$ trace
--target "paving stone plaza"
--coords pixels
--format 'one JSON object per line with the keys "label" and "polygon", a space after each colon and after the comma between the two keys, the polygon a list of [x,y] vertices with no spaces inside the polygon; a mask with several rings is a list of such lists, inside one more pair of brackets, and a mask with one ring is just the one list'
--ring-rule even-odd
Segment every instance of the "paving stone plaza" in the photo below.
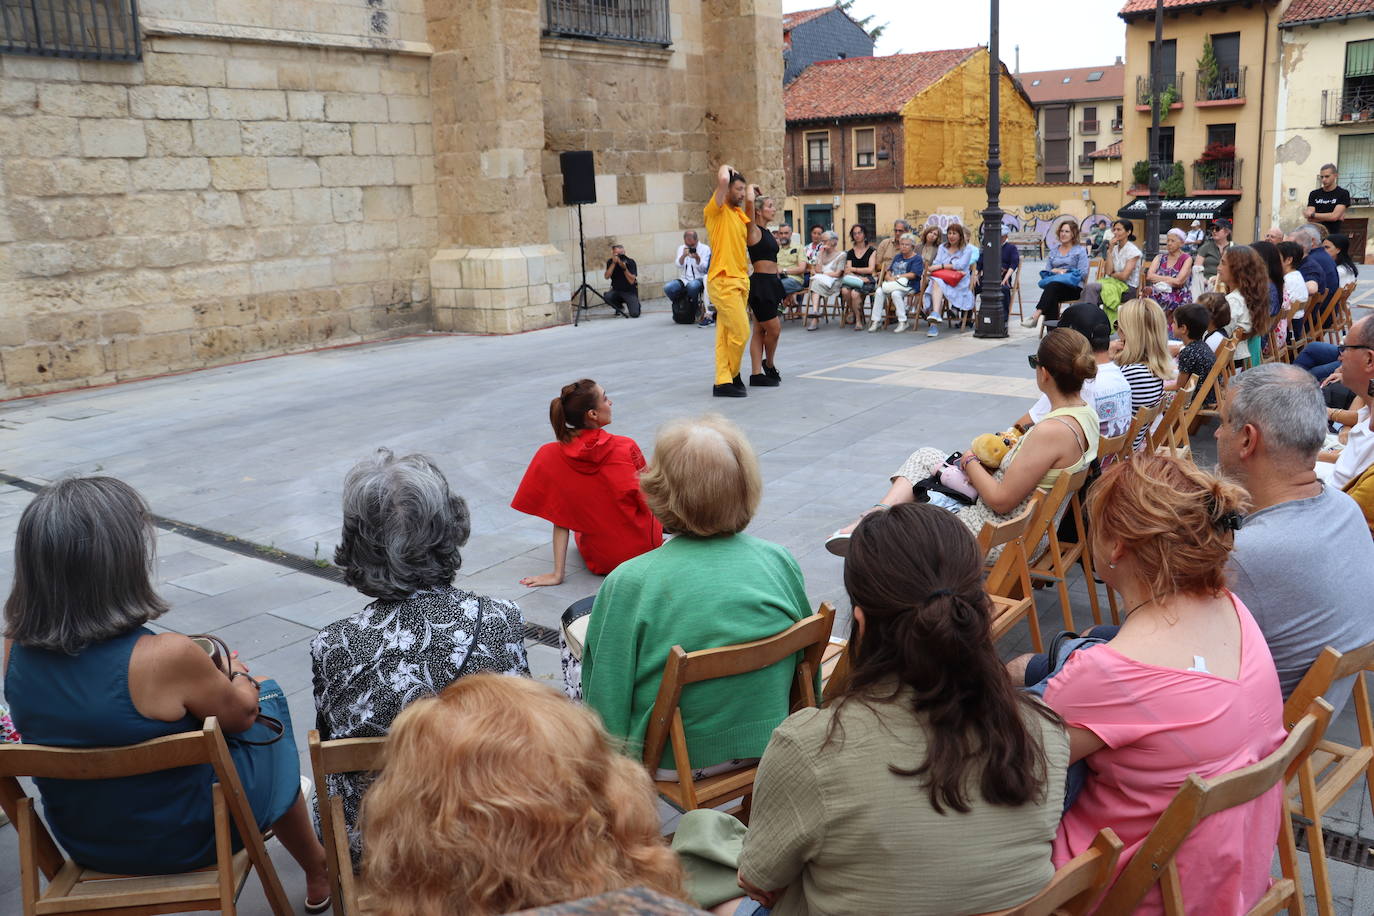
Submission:
{"label": "paving stone plaza", "polygon": [[[752,390],[746,400],[710,398],[713,331],[672,324],[664,305],[651,303],[639,321],[613,319],[604,308],[583,324],[503,337],[429,335],[249,362],[181,375],[0,403],[0,587],[8,593],[15,526],[34,485],[70,474],[109,474],[135,485],[160,519],[157,584],[173,608],[158,624],[183,633],[218,633],[260,674],[275,677],[288,695],[299,748],[314,722],[308,644],[317,628],[362,608],[367,601],[322,567],[338,542],[340,490],[347,468],[379,446],[431,455],[470,506],[474,526],[457,582],[472,591],[517,601],[535,628],[556,628],[561,610],[599,586],[573,553],[563,585],[527,591],[518,580],[552,569],[549,525],[508,507],[517,484],[537,446],[549,440],[548,403],[562,385],[585,375],[601,383],[615,404],[613,432],[633,437],[650,454],[656,428],[671,418],[718,411],[741,425],[759,453],[765,482],[763,502],[749,532],[784,545],[800,561],[812,606],[833,601],[848,629],[841,562],[823,549],[825,536],[884,494],[888,477],[917,446],[963,449],[975,434],[1006,428],[1031,404],[1035,389],[1024,358],[1035,347],[1032,333],[1015,326],[1009,340],[976,340],[969,334],[858,334],[831,321],[814,334],[788,322],[777,355],[782,387]],[[1333,888],[1345,912],[1374,912],[1374,873],[1333,862]],[[1374,835],[1368,797],[1361,782],[1329,818],[1330,830]],[[18,861],[14,830],[0,829],[0,913],[18,912]],[[529,656],[537,678],[558,678],[558,650],[532,641]],[[271,849],[292,900],[304,899],[302,874],[275,842]],[[1060,613],[1052,592],[1040,592],[1042,629],[1054,633]],[[242,913],[268,912],[255,877],[244,890]],[[1083,583],[1073,580],[1077,621],[1089,621]],[[1341,740],[1355,731],[1350,704],[1333,732]],[[1024,650],[1029,641],[1018,631],[1004,641],[1007,656]],[[1199,462],[1211,462],[1211,439],[1205,432],[1196,441]],[[1374,291],[1368,281],[1355,298],[1363,304]]]}

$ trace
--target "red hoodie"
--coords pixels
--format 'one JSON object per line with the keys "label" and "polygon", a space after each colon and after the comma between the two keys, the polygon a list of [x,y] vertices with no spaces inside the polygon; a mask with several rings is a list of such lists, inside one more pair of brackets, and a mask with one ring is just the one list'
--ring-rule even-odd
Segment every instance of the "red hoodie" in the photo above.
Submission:
{"label": "red hoodie", "polygon": [[622,562],[662,545],[662,526],[650,512],[638,485],[638,474],[647,464],[635,441],[600,430],[581,430],[569,443],[551,442],[541,447],[534,456],[510,505],[516,510],[542,518],[574,532],[577,547],[591,573],[606,575]]}

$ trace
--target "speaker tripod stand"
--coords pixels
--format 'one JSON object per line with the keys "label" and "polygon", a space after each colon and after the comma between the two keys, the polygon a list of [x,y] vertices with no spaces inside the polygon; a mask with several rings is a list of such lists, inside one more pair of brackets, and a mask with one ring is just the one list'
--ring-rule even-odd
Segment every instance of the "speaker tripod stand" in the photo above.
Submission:
{"label": "speaker tripod stand", "polygon": [[577,207],[578,219],[579,263],[583,268],[583,281],[577,289],[573,291],[571,300],[576,303],[574,311],[574,327],[578,326],[581,315],[589,311],[588,292],[600,300],[602,304],[612,308],[621,317],[629,318],[628,314],[619,307],[609,302],[605,296],[586,282],[585,273],[586,256],[585,251],[585,239],[583,229],[582,204],[578,202]]}

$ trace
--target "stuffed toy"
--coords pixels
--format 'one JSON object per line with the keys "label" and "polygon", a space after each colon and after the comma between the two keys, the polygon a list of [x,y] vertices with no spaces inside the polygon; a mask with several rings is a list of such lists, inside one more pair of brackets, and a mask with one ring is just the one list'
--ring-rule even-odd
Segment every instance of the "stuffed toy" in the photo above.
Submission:
{"label": "stuffed toy", "polygon": [[[991,472],[1000,467],[1003,460],[1021,438],[1021,433],[1013,428],[999,433],[978,435],[972,443],[972,451],[984,467]],[[963,470],[955,463],[946,463],[937,474],[942,485],[964,495],[972,500],[977,500],[978,493]]]}

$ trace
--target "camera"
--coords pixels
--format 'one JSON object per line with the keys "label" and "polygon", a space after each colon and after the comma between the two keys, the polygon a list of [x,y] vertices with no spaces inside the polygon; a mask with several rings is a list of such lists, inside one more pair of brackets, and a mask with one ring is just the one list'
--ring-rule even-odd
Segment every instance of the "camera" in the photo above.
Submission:
{"label": "camera", "polygon": [[688,248],[688,252],[692,254],[696,254],[697,252],[697,248],[696,246],[692,246]]}

